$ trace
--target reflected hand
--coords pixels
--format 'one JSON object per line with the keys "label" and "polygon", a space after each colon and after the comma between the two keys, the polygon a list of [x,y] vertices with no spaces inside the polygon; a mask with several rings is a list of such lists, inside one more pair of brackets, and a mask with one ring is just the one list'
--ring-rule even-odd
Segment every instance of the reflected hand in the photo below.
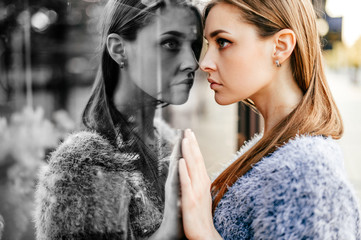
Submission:
{"label": "reflected hand", "polygon": [[168,175],[165,185],[165,201],[164,214],[163,219],[161,225],[157,231],[152,235],[150,239],[159,239],[170,240],[183,239],[184,235],[180,205],[180,184],[178,170],[178,163],[181,156],[181,149],[182,133],[180,130],[178,133],[178,138],[176,143],[174,146],[170,159]]}

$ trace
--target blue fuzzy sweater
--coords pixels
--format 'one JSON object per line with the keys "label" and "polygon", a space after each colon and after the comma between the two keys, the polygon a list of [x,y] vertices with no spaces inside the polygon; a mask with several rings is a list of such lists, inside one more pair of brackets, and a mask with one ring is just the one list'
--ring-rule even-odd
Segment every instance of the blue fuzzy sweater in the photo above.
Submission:
{"label": "blue fuzzy sweater", "polygon": [[[297,136],[271,154],[260,161],[246,174],[240,178],[231,186],[218,205],[215,212],[214,221],[215,227],[224,239],[304,239],[351,240],[355,239],[360,240],[360,212],[355,195],[345,175],[341,150],[335,141],[330,138],[326,138],[319,136]],[[256,143],[260,137],[258,136],[243,147],[237,157]]]}

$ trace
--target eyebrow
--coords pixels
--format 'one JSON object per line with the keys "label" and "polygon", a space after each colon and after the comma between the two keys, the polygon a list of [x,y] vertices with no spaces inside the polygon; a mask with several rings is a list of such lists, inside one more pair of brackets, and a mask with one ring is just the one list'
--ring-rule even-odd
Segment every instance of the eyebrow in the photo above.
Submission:
{"label": "eyebrow", "polygon": [[169,31],[165,32],[161,35],[168,35],[166,34],[173,35],[178,37],[182,37],[185,38],[185,34],[181,32],[175,31]]}
{"label": "eyebrow", "polygon": [[[216,30],[212,32],[209,34],[210,38],[214,38],[216,36],[221,33],[230,33],[224,30],[219,29],[221,30]],[[205,35],[204,38],[206,38]]]}

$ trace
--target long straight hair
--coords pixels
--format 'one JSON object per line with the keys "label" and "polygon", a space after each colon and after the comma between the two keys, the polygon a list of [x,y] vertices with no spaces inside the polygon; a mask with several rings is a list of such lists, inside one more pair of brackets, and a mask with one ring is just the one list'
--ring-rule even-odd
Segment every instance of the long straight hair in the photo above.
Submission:
{"label": "long straight hair", "polygon": [[[167,176],[159,176],[157,153],[153,151],[145,144],[141,133],[137,133],[135,128],[128,119],[129,117],[119,112],[114,103],[114,96],[116,87],[119,83],[120,67],[111,57],[106,46],[106,40],[108,35],[112,33],[116,33],[124,39],[130,41],[134,41],[137,37],[138,31],[144,27],[152,23],[153,18],[159,13],[158,9],[166,11],[167,6],[176,6],[189,8],[195,15],[199,23],[198,40],[194,47],[195,55],[199,58],[202,41],[202,25],[201,16],[198,10],[194,7],[187,4],[185,0],[166,0],[150,1],[145,5],[147,1],[135,0],[109,0],[105,6],[100,23],[101,32],[100,53],[100,62],[98,72],[96,76],[91,95],[83,111],[82,120],[86,128],[97,132],[105,138],[118,149],[123,149],[131,158],[139,156],[139,160],[135,161],[136,168],[141,171],[145,178],[157,193],[155,197],[159,198],[161,202],[164,201],[164,183]],[[154,105],[159,102],[154,98]],[[123,144],[119,146],[119,142]]]}
{"label": "long straight hair", "polygon": [[[215,0],[208,5],[205,9],[204,20],[205,21],[210,11],[216,4],[225,3],[233,5],[239,8],[242,19],[254,26],[258,33],[259,37],[266,38],[273,35],[283,29],[290,29],[294,31],[296,36],[297,42],[290,60],[294,79],[303,93],[303,98],[293,111],[283,119],[266,134],[250,149],[241,156],[216,178],[211,187],[214,200],[213,205],[213,212],[227,190],[231,186],[242,176],[250,170],[254,164],[258,162],[264,157],[272,153],[279,147],[298,135],[306,134],[311,136],[316,135],[330,136],[335,139],[339,139],[342,135],[343,131],[343,123],[338,109],[334,101],[327,83],[324,71],[320,41],[317,31],[316,24],[316,15],[310,0]],[[254,107],[251,101],[245,100],[246,103]]]}

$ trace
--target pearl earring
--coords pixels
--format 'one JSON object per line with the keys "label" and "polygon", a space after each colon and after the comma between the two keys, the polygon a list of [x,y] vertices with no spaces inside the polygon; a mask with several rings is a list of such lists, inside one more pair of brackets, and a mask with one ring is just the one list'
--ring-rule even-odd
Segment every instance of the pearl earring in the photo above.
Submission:
{"label": "pearl earring", "polygon": [[124,68],[125,64],[124,61],[121,61],[119,65],[121,67],[119,68]]}
{"label": "pearl earring", "polygon": [[280,60],[276,60],[275,63],[277,67],[281,67],[281,65],[279,61]]}

